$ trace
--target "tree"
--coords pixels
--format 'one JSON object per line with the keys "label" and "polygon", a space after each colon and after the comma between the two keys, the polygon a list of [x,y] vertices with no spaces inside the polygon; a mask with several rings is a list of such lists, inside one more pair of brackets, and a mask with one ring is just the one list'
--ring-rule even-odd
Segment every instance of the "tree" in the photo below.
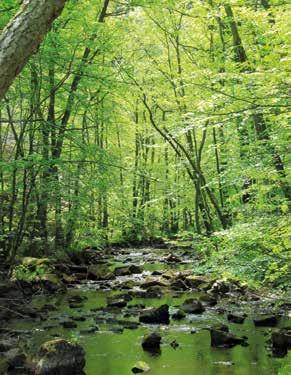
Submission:
{"label": "tree", "polygon": [[67,0],[29,0],[23,2],[21,9],[5,28],[0,37],[0,100],[5,94],[15,78],[20,73],[30,57],[36,53],[43,39],[51,27],[53,22],[61,13]]}

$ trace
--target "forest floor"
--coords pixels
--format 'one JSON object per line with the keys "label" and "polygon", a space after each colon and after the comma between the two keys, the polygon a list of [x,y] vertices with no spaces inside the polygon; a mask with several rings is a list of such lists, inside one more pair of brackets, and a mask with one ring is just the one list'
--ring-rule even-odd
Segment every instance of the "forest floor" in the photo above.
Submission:
{"label": "forest floor", "polygon": [[288,316],[288,304],[281,292],[254,289],[239,281],[195,272],[195,264],[199,265],[199,255],[188,248],[163,249],[144,247],[102,251],[88,248],[78,255],[73,262],[47,265],[47,259],[24,258],[25,267],[33,268],[37,264],[46,264],[50,272],[39,276],[38,282],[17,281],[18,289],[15,282],[1,286],[0,328],[1,332],[0,351],[2,351],[0,366],[8,374],[33,374],[38,358],[37,353],[42,343],[58,338],[62,338],[78,343],[84,348],[86,355],[85,374],[90,375],[121,375],[129,374],[134,365],[139,361],[151,368],[150,373],[154,375],[175,375],[186,373],[213,374],[289,374],[290,366],[287,350],[290,345],[290,320]]}

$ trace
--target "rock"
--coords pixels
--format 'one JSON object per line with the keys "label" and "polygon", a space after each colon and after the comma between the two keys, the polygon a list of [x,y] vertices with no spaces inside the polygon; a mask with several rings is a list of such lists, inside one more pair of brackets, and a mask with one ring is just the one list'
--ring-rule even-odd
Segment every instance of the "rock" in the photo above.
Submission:
{"label": "rock", "polygon": [[142,312],[141,313],[139,317],[139,321],[143,323],[154,324],[169,324],[169,306],[165,304],[157,308],[153,308]]}
{"label": "rock", "polygon": [[220,294],[218,295],[224,294],[229,292],[231,288],[231,286],[227,281],[223,280],[218,280],[214,282],[210,291],[208,292],[214,294]]}
{"label": "rock", "polygon": [[62,281],[66,284],[75,284],[79,281],[78,280],[75,276],[68,275],[66,274],[62,274]]}
{"label": "rock", "polygon": [[115,268],[114,272],[115,276],[125,276],[135,274],[139,274],[143,272],[143,271],[142,267],[135,265],[129,265],[131,266],[127,266],[119,267]]}
{"label": "rock", "polygon": [[246,287],[241,285],[238,281],[234,280],[225,280],[221,279],[223,280],[216,280],[209,291],[209,293],[217,295],[223,295],[227,293],[234,292],[242,294],[246,293],[245,292]]}
{"label": "rock", "polygon": [[287,330],[281,329],[275,329],[272,333],[272,338],[271,336],[272,344],[272,352],[274,357],[283,357],[287,354],[288,350],[288,345],[290,348],[290,335]]}
{"label": "rock", "polygon": [[70,303],[69,306],[71,309],[82,309],[84,306],[84,304],[82,303]]}
{"label": "rock", "polygon": [[127,301],[123,298],[112,298],[114,299],[110,299],[107,303],[107,306],[113,308],[122,308],[126,307],[127,303]]}
{"label": "rock", "polygon": [[88,299],[87,297],[79,295],[73,295],[68,298],[68,302],[71,303],[81,304]]}
{"label": "rock", "polygon": [[172,315],[172,319],[177,320],[181,320],[186,317],[186,315],[184,311],[180,309],[179,309]]}
{"label": "rock", "polygon": [[162,294],[163,294],[162,290],[160,286],[156,285],[156,286],[149,287],[144,293],[143,299],[144,298],[161,298]]}
{"label": "rock", "polygon": [[245,299],[251,301],[259,301],[261,298],[262,297],[256,294],[251,292],[247,292],[245,296]]}
{"label": "rock", "polygon": [[31,269],[36,269],[36,267],[44,267],[48,266],[50,262],[48,258],[40,258],[28,257],[24,257],[21,262],[24,267],[27,267]]}
{"label": "rock", "polygon": [[79,265],[81,264],[92,265],[99,264],[103,259],[103,255],[102,253],[97,247],[93,246],[89,246],[79,251],[70,253],[70,257],[73,262],[74,263]]}
{"label": "rock", "polygon": [[24,366],[26,360],[26,356],[19,348],[16,348],[12,349],[8,350],[10,351],[5,352],[5,360],[10,368],[13,368],[20,367]]}
{"label": "rock", "polygon": [[156,286],[167,287],[168,285],[168,284],[164,282],[157,279],[149,279],[151,278],[147,279],[139,286],[143,289],[147,289],[151,287]]}
{"label": "rock", "polygon": [[140,324],[140,323],[128,321],[129,322],[124,322],[120,321],[119,323],[122,324],[123,328],[126,329],[133,330],[138,328]]}
{"label": "rock", "polygon": [[173,340],[170,344],[171,347],[176,350],[177,348],[178,346],[179,348],[179,345],[176,340]]}
{"label": "rock", "polygon": [[43,311],[47,311],[45,312],[49,311],[51,312],[53,311],[57,311],[58,309],[56,305],[54,304],[44,304],[41,310]]}
{"label": "rock", "polygon": [[238,344],[242,344],[246,343],[244,338],[239,338],[228,332],[228,328],[226,332],[225,326],[220,326],[222,327],[214,327],[210,328],[211,342],[211,346],[214,347],[219,347],[230,348]]}
{"label": "rock", "polygon": [[80,330],[81,335],[82,334],[89,334],[97,332],[99,329],[99,327],[97,326],[92,326],[86,329],[82,330]]}
{"label": "rock", "polygon": [[219,324],[214,326],[211,328],[225,332],[229,332],[229,329],[227,325],[223,324]]}
{"label": "rock", "polygon": [[272,327],[277,325],[278,321],[278,317],[274,315],[261,315],[263,316],[256,317],[254,320],[254,322],[255,326],[259,326]]}
{"label": "rock", "polygon": [[176,272],[173,271],[173,270],[169,270],[165,272],[162,275],[162,276],[164,279],[169,280],[173,279],[177,276]]}
{"label": "rock", "polygon": [[206,305],[209,306],[215,306],[217,303],[217,299],[213,296],[206,294],[201,296],[200,295],[199,301],[200,301]]}
{"label": "rock", "polygon": [[240,315],[229,313],[227,316],[228,321],[232,322],[233,323],[242,324],[244,321],[246,317],[245,315]]}
{"label": "rock", "polygon": [[188,287],[185,282],[185,281],[179,278],[178,278],[176,279],[175,279],[171,282],[170,287],[171,289],[176,290],[182,290],[184,291],[188,289]]}
{"label": "rock", "polygon": [[181,261],[181,259],[173,254],[169,254],[165,259],[166,262],[171,263],[180,263]]}
{"label": "rock", "polygon": [[0,341],[0,350],[1,354],[2,352],[6,352],[14,348],[16,344],[16,340],[8,339],[4,339]]}
{"label": "rock", "polygon": [[128,308],[133,309],[135,309],[140,310],[145,309],[145,305],[141,303],[137,303],[139,304],[129,305]]}
{"label": "rock", "polygon": [[193,299],[188,299],[184,301],[180,308],[184,311],[184,312],[194,314],[200,314],[204,312],[205,310],[205,309],[200,301]]}
{"label": "rock", "polygon": [[142,343],[142,348],[146,351],[152,352],[153,353],[158,352],[160,351],[161,337],[159,333],[152,333],[149,335],[144,337]]}
{"label": "rock", "polygon": [[209,281],[206,277],[202,276],[189,276],[185,278],[186,285],[190,288],[195,289],[200,287],[201,284],[206,283]]}
{"label": "rock", "polygon": [[112,272],[109,271],[107,267],[102,266],[98,265],[89,265],[88,268],[88,273],[87,277],[89,281],[90,280],[96,281],[94,280],[101,281],[112,280],[116,277],[115,276]]}
{"label": "rock", "polygon": [[120,289],[127,290],[133,289],[136,285],[136,283],[132,280],[127,280],[123,282],[119,285]]}
{"label": "rock", "polygon": [[287,341],[288,349],[290,349],[291,347],[291,328],[284,328],[285,334],[287,337]]}
{"label": "rock", "polygon": [[35,375],[74,375],[81,374],[83,369],[85,365],[85,353],[83,349],[80,345],[76,343],[72,343],[62,339],[58,339],[51,341],[47,342],[41,346],[39,353],[39,361],[37,365]]}
{"label": "rock", "polygon": [[77,323],[73,321],[65,321],[61,323],[64,328],[69,329],[75,328],[77,327]]}
{"label": "rock", "polygon": [[148,372],[150,370],[150,366],[146,363],[142,361],[140,361],[136,363],[131,370],[134,373],[139,373]]}
{"label": "rock", "polygon": [[58,275],[57,275],[53,273],[48,273],[44,275],[43,275],[40,280],[39,283],[43,289],[50,293],[55,293],[61,291],[65,291],[66,289],[65,285],[62,282]]}
{"label": "rock", "polygon": [[163,273],[160,271],[156,270],[154,271],[153,271],[151,275],[154,276],[161,276]]}
{"label": "rock", "polygon": [[198,289],[201,290],[209,292],[210,288],[211,290],[212,282],[210,281],[206,282],[205,282],[201,284],[200,284]]}

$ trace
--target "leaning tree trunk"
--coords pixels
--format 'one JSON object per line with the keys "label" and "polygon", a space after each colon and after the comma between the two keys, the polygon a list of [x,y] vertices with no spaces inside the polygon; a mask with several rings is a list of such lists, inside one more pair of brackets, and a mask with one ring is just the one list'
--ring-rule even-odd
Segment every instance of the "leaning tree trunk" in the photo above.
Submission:
{"label": "leaning tree trunk", "polygon": [[44,37],[50,29],[53,22],[61,13],[67,0],[26,0],[18,13],[5,28],[0,37],[0,100],[5,94],[15,78],[21,71],[32,54],[37,52],[38,48]]}

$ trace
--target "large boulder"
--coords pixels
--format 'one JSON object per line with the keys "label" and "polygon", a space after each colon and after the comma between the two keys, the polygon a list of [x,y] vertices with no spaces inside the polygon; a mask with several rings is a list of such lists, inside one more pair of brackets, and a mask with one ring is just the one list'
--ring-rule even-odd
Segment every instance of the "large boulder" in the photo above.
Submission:
{"label": "large boulder", "polygon": [[159,333],[154,333],[156,332],[152,333],[151,334],[144,337],[142,343],[142,348],[146,351],[153,353],[159,352],[160,351],[161,337]]}
{"label": "large boulder", "polygon": [[48,258],[44,258],[24,257],[21,264],[15,267],[12,273],[11,280],[12,282],[16,282],[26,294],[32,294],[41,289],[45,292],[53,293],[65,290],[65,286],[62,281],[58,275],[54,266],[50,264],[50,260]]}
{"label": "large boulder", "polygon": [[275,329],[272,333],[272,350],[273,356],[278,357],[283,357],[287,354],[288,350],[289,347],[290,349],[290,344],[291,332],[284,329]]}
{"label": "large boulder", "polygon": [[254,321],[255,326],[271,327],[276,326],[279,320],[279,318],[275,315],[260,315],[255,318]]}
{"label": "large boulder", "polygon": [[169,306],[165,304],[157,308],[154,308],[146,310],[142,312],[141,313],[139,317],[139,321],[143,323],[152,324],[169,324]]}
{"label": "large boulder", "polygon": [[70,342],[62,339],[58,339],[47,342],[41,346],[39,353],[39,361],[37,365],[35,375],[78,375],[83,373],[83,369],[85,365],[85,353],[83,349],[79,344]]}
{"label": "large boulder", "polygon": [[235,336],[231,333],[229,332],[228,327],[227,327],[223,325],[222,326],[214,327],[210,328],[211,342],[211,346],[214,347],[230,348],[236,345],[241,344],[245,344],[245,342],[246,338],[240,338]]}
{"label": "large boulder", "polygon": [[200,314],[204,312],[205,310],[205,309],[200,301],[191,298],[186,300],[183,303],[180,308],[186,313],[196,314]]}

